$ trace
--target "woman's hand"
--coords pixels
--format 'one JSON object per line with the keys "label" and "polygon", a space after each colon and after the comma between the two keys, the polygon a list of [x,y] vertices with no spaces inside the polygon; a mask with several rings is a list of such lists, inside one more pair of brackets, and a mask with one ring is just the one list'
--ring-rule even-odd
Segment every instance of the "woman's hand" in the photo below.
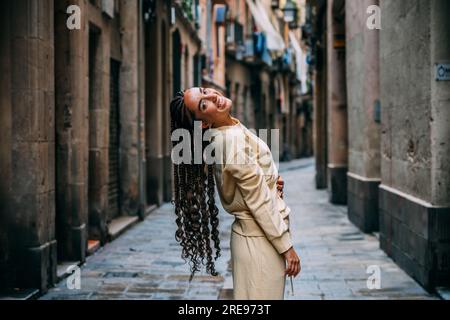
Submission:
{"label": "woman's hand", "polygon": [[290,249],[283,253],[283,255],[287,263],[286,274],[289,276],[293,276],[295,277],[300,273],[301,269],[300,259],[297,254],[294,248],[292,246]]}
{"label": "woman's hand", "polygon": [[281,197],[279,198],[283,198],[284,181],[283,180],[280,175],[279,177],[278,175],[277,185],[277,189],[278,195]]}

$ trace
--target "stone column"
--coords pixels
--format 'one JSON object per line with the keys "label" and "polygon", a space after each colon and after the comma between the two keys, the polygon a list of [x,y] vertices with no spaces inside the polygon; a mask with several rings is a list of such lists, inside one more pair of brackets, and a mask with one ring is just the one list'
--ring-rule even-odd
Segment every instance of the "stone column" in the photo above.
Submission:
{"label": "stone column", "polygon": [[145,104],[145,78],[146,80],[145,69],[145,21],[143,15],[143,4],[141,0],[140,3],[139,10],[140,18],[138,23],[139,27],[138,52],[138,96],[139,102],[138,113],[139,138],[138,142],[139,142],[138,150],[140,166],[139,175],[139,195],[140,193],[139,202],[139,212],[141,220],[145,217],[147,204],[147,196],[146,186],[147,176],[146,172],[147,168],[145,149],[146,144]]}
{"label": "stone column", "polygon": [[172,171],[173,167],[171,158],[172,144],[170,137],[171,137],[171,124],[169,103],[175,93],[172,93],[172,84],[170,80],[170,65],[172,60],[170,57],[170,23],[167,18],[169,14],[168,6],[164,6],[162,16],[164,17],[161,21],[161,36],[160,40],[161,60],[161,81],[162,85],[160,95],[161,93],[162,109],[162,139],[163,161],[164,166],[163,171],[163,201],[170,202],[172,198],[173,172]]}
{"label": "stone column", "polygon": [[[89,28],[89,79],[88,83],[89,87],[89,115],[88,119],[89,131],[88,184],[88,200],[89,222],[88,231],[89,239],[99,240],[103,245],[108,239],[108,233],[107,226],[109,163],[109,129],[110,65],[110,29],[99,21],[93,21]],[[96,17],[94,9],[90,6],[91,16]]]}
{"label": "stone column", "polygon": [[348,181],[348,211],[349,219],[364,232],[377,231],[379,226],[378,203],[378,187],[380,183],[380,128],[378,116],[380,112],[376,110],[379,103],[379,30],[370,30],[366,25],[368,15],[366,11],[369,6],[378,4],[379,0],[346,0],[346,37],[347,47],[346,54],[347,66],[346,70],[347,76],[348,118],[349,142],[349,171],[347,175]]}
{"label": "stone column", "polygon": [[138,122],[138,109],[139,99],[138,92],[139,88],[138,73],[138,50],[139,32],[138,28],[139,16],[139,1],[133,0],[120,0],[120,23],[122,35],[121,39],[122,59],[120,74],[120,122],[121,126],[120,147],[120,178],[121,186],[120,190],[121,208],[121,212],[131,215],[137,215],[139,207],[139,165],[138,138],[139,131]]}
{"label": "stone column", "polygon": [[162,82],[161,53],[161,27],[162,3],[157,1],[156,8],[157,11],[155,19],[147,24],[146,31],[146,64],[145,69],[146,76],[145,83],[146,109],[145,113],[146,123],[146,148],[147,170],[147,198],[150,203],[160,205],[163,201],[163,192],[164,170],[162,140],[162,107],[162,98],[161,91],[163,86]]}
{"label": "stone column", "polygon": [[2,1],[0,4],[0,135],[2,139],[0,150],[0,174],[2,178],[0,181],[0,213],[0,245],[2,249],[0,256],[0,279],[1,287],[13,287],[13,270],[11,256],[11,244],[9,232],[9,226],[11,222],[12,214],[9,210],[9,199],[11,196],[11,147],[12,145],[11,118],[11,44],[10,23],[11,1]]}
{"label": "stone column", "polygon": [[347,179],[348,157],[347,101],[346,92],[345,35],[345,0],[331,0],[327,2],[327,104],[328,136],[328,189],[330,197],[330,201],[335,204],[346,204],[347,200]]}
{"label": "stone column", "polygon": [[0,58],[1,73],[0,98],[0,118],[2,138],[0,157],[0,170],[2,174],[0,185],[2,215],[7,218],[8,241],[6,251],[8,261],[6,270],[9,275],[9,284],[15,287],[38,288],[44,292],[56,279],[56,259],[57,249],[55,235],[55,151],[54,91],[53,1],[16,0],[2,2],[1,8],[2,32]]}
{"label": "stone column", "polygon": [[316,172],[315,181],[317,189],[325,189],[327,186],[327,164],[328,160],[327,149],[327,116],[326,112],[327,106],[326,98],[327,78],[326,49],[318,46],[317,51],[317,64],[313,76],[314,82],[313,117],[313,139],[315,160]]}
{"label": "stone column", "polygon": [[[56,151],[56,235],[58,242],[58,259],[69,261],[84,261],[86,254],[88,214],[87,198],[88,182],[87,166],[88,146],[88,127],[86,119],[88,118],[88,80],[87,69],[88,49],[87,45],[88,31],[85,15],[86,9],[84,0],[74,1],[55,1],[55,67]],[[78,5],[81,11],[81,30],[69,30],[66,25],[68,17],[67,8],[71,5]]]}

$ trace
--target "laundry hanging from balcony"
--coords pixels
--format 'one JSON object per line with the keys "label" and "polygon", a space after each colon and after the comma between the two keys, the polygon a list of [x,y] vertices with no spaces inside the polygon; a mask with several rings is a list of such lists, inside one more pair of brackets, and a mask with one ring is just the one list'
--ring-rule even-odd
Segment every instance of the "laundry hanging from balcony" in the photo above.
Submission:
{"label": "laundry hanging from balcony", "polygon": [[284,41],[282,37],[273,25],[263,5],[260,0],[246,0],[247,3],[253,17],[258,27],[265,33],[266,37],[266,42],[267,48],[271,51],[281,51],[285,49]]}

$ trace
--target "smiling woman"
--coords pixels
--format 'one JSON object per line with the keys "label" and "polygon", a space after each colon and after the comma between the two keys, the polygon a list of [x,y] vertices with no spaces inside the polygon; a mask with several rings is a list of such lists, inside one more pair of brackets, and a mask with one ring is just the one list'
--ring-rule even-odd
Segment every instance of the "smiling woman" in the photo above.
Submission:
{"label": "smiling woman", "polygon": [[[218,224],[218,210],[214,202],[215,180],[222,205],[227,212],[234,215],[236,219],[232,226],[230,243],[234,292],[234,299],[284,299],[285,275],[296,276],[300,271],[300,261],[292,245],[289,229],[289,209],[278,192],[277,183],[279,179],[278,172],[268,145],[251,132],[237,119],[231,116],[232,101],[216,90],[208,88],[193,88],[180,93],[171,101],[172,133],[178,129],[188,129],[191,149],[195,145],[194,136],[195,125],[200,121],[204,131],[209,130],[211,139],[202,143],[202,153],[211,144],[215,152],[221,152],[218,158],[226,159],[224,163],[174,163],[174,201],[177,227],[176,236],[182,247],[182,257],[191,264],[191,280],[202,264],[206,264],[207,271],[213,275],[217,275],[212,255],[211,240],[213,241],[217,259],[220,255]],[[285,259],[288,263],[287,269]]]}
{"label": "smiling woman", "polygon": [[230,115],[230,111],[232,106],[232,101],[216,90],[208,88],[194,88],[187,90],[184,94],[184,103],[187,109],[194,115],[196,120],[202,121],[204,129],[208,126],[213,128],[228,125],[232,125],[233,121]]}

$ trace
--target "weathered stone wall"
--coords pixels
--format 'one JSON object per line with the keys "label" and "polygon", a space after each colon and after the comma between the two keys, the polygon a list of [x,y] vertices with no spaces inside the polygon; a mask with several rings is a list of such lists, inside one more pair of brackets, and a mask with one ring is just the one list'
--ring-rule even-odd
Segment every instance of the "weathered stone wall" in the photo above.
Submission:
{"label": "weathered stone wall", "polygon": [[88,36],[86,15],[81,15],[81,30],[72,31],[67,28],[67,7],[72,4],[80,6],[81,12],[86,12],[85,1],[61,1],[55,2],[55,98],[56,154],[56,226],[58,245],[58,258],[62,260],[75,261],[84,261],[86,253],[88,214],[88,171],[86,166],[88,159],[88,123],[88,69],[87,63],[88,49],[85,40]]}
{"label": "weathered stone wall", "polygon": [[383,31],[380,35],[380,71],[382,118],[382,157],[381,172],[383,184],[397,189],[426,201],[431,201],[431,146],[430,142],[431,122],[431,67],[430,44],[431,37],[430,24],[431,1],[390,1],[386,0],[381,2],[382,22]]}
{"label": "weathered stone wall", "polygon": [[347,99],[346,78],[345,17],[345,1],[341,0],[327,1],[327,62],[328,66],[327,83],[327,103],[328,157],[328,188],[331,202],[338,204],[346,204],[347,200],[347,181],[348,159]]}
{"label": "weathered stone wall", "polygon": [[379,97],[379,30],[371,30],[367,28],[366,23],[368,16],[366,9],[372,5],[377,5],[378,0],[346,0],[346,62],[348,109],[349,137],[353,137],[349,141],[349,172],[368,178],[380,178],[380,170],[379,132],[380,126],[374,119],[375,104]]}
{"label": "weathered stone wall", "polygon": [[366,24],[369,16],[366,11],[369,6],[378,4],[379,0],[346,0],[346,65],[348,112],[349,158],[348,187],[348,212],[350,220],[367,233],[378,229],[378,187],[380,180],[380,126],[375,119],[375,107],[379,98],[379,30],[370,30]]}
{"label": "weathered stone wall", "polygon": [[[0,184],[0,202],[2,215],[0,240],[1,248],[0,260],[1,286],[45,289],[55,282],[57,261],[84,261],[86,256],[87,239],[97,239],[104,243],[109,240],[108,223],[112,218],[108,201],[110,137],[109,127],[111,100],[111,59],[121,62],[119,91],[120,137],[120,214],[137,214],[139,195],[138,182],[139,176],[137,111],[138,107],[138,2],[122,3],[121,11],[114,7],[114,18],[105,15],[100,2],[94,3],[82,0],[68,1],[2,1],[1,19],[2,23],[0,55],[1,77],[0,94],[0,129],[2,140],[0,151],[0,170],[3,178]],[[68,5],[78,5],[81,10],[81,30],[67,29]]]}
{"label": "weathered stone wall", "polygon": [[121,50],[122,56],[119,85],[120,89],[120,121],[121,125],[120,142],[120,162],[121,208],[123,212],[132,215],[137,215],[139,208],[139,169],[140,163],[138,147],[139,129],[138,121],[139,103],[139,74],[138,70],[139,66],[138,54],[139,28],[139,10],[138,1],[130,0],[120,0],[120,4]]}
{"label": "weathered stone wall", "polygon": [[0,118],[2,136],[0,164],[1,171],[4,175],[1,180],[2,215],[9,219],[7,226],[9,236],[14,235],[6,248],[8,263],[13,269],[6,270],[9,277],[9,283],[22,286],[39,288],[44,291],[55,281],[56,275],[55,204],[55,141],[54,92],[53,1],[48,0],[38,1],[19,0],[2,4],[1,19],[3,23],[0,63],[2,70]]}
{"label": "weathered stone wall", "polygon": [[[172,62],[171,49],[171,41],[170,24],[168,20],[169,14],[168,7],[162,2],[157,2],[156,7],[157,12],[154,20],[146,26],[146,72],[145,94],[146,100],[146,129],[147,192],[147,198],[150,203],[155,204],[160,204],[164,201],[170,201],[171,197],[171,182],[170,137],[169,103],[172,93],[172,78],[173,72],[170,66]],[[184,74],[181,74],[181,86],[183,83]]]}
{"label": "weathered stone wall", "polygon": [[0,282],[9,285],[11,281],[12,277],[10,273],[11,256],[9,240],[9,226],[11,215],[9,211],[9,199],[11,191],[11,142],[11,123],[11,62],[10,43],[11,39],[10,30],[10,4],[6,0],[0,3],[0,134],[2,147],[0,149],[0,174],[2,178],[0,185],[0,245],[1,249],[0,260]]}
{"label": "weathered stone wall", "polygon": [[448,143],[450,114],[449,110],[449,82],[437,83],[435,77],[435,63],[448,60],[450,56],[448,33],[449,2],[440,0],[430,1],[421,0],[411,1],[383,0],[381,4],[383,29],[380,39],[380,88],[382,112],[382,130],[381,143],[382,149],[380,199],[380,246],[404,269],[427,288],[450,284],[449,253],[448,242],[450,238],[449,178],[448,165],[450,160]]}
{"label": "weathered stone wall", "polygon": [[[449,141],[450,137],[450,82],[447,81],[443,82],[435,81],[432,76],[431,81],[431,143],[432,153],[431,165],[432,169],[431,184],[431,204],[438,206],[450,207],[450,145]],[[432,5],[431,18],[431,65],[440,62],[450,63],[450,41],[449,37],[450,23],[450,2],[443,0],[435,0]]]}
{"label": "weathered stone wall", "polygon": [[[324,41],[324,45],[317,48],[317,56],[316,67],[313,75],[314,87],[313,112],[313,138],[316,172],[315,180],[316,188],[321,189],[327,188],[328,176],[327,166],[328,162],[327,135],[327,103],[326,94],[327,82],[326,41]],[[326,18],[322,17],[318,17],[321,21],[317,22],[324,27],[326,24]],[[321,36],[326,38],[326,33]]]}

